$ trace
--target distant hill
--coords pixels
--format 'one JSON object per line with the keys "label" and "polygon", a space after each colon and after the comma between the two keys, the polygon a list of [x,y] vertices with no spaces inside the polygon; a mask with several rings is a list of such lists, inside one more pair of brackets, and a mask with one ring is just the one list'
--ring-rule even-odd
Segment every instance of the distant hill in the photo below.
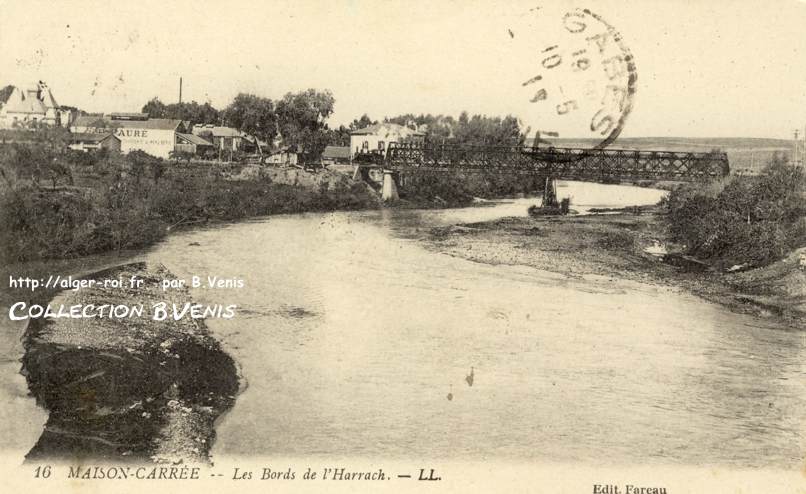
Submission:
{"label": "distant hill", "polygon": [[[725,138],[664,137],[626,137],[619,138],[608,147],[612,149],[616,149],[672,151],[709,151],[716,148],[726,151],[733,150],[791,150],[793,141],[784,139],[735,137]],[[565,147],[590,147],[600,142],[595,139],[550,139],[555,145]],[[531,145],[534,139],[527,139],[527,145]]]}

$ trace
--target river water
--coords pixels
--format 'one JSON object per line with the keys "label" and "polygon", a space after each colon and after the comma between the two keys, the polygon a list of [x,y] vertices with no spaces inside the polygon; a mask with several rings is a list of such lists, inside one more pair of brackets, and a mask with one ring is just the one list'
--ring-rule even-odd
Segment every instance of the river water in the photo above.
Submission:
{"label": "river water", "polygon": [[[213,276],[244,279],[241,289],[193,289],[193,297],[202,303],[239,305],[234,320],[208,320],[209,327],[240,364],[244,385],[233,409],[218,422],[214,456],[340,457],[397,459],[563,461],[596,464],[713,464],[743,467],[795,467],[803,458],[806,417],[805,334],[791,331],[762,319],[736,314],[677,290],[599,277],[575,279],[526,267],[479,264],[428,251],[414,237],[417,229],[524,214],[535,199],[521,199],[475,208],[420,211],[392,210],[277,216],[176,234],[146,252],[133,256],[163,263],[180,277]],[[19,374],[19,327],[4,322],[2,424],[5,450],[24,450],[35,442],[45,417],[26,396],[24,380]],[[663,193],[655,190],[573,183],[558,188],[559,196],[572,195],[575,209],[657,202]],[[473,368],[473,386],[465,379]]]}
{"label": "river water", "polygon": [[[604,278],[574,279],[526,267],[485,265],[431,252],[411,237],[418,228],[524,214],[534,199],[521,199],[486,207],[432,211],[379,211],[278,216],[174,235],[146,255],[164,264],[182,278],[194,275],[243,278],[243,289],[195,289],[193,295],[199,302],[239,305],[236,319],[208,321],[211,328],[239,363],[245,384],[233,410],[219,421],[213,454],[217,457],[243,456],[407,458],[453,460],[515,459],[621,464],[703,464],[792,467],[803,459],[806,412],[805,336],[757,318],[738,314],[672,289]],[[574,208],[655,203],[661,191],[588,184],[566,184],[558,193],[574,196]],[[473,386],[465,379],[473,368]]]}

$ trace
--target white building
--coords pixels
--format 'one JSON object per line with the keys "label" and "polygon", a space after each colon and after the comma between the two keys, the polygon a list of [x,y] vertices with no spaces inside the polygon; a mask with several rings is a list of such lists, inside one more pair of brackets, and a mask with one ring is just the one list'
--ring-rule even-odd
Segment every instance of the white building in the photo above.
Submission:
{"label": "white building", "polygon": [[40,80],[35,87],[23,89],[17,86],[13,86],[13,90],[5,103],[0,102],[0,128],[7,128],[26,127],[32,124],[44,124],[54,126],[69,126],[70,112],[61,110],[47,85]]}
{"label": "white building", "polygon": [[71,132],[80,133],[112,133],[121,140],[121,152],[126,153],[133,150],[141,150],[151,155],[163,158],[169,158],[171,153],[176,147],[179,133],[184,133],[184,127],[181,120],[169,119],[149,119],[148,114],[130,113],[114,113],[108,116],[88,115],[78,117],[70,128]]}
{"label": "white building", "polygon": [[376,152],[385,153],[390,143],[401,142],[405,140],[411,140],[424,139],[425,133],[404,126],[393,123],[378,123],[350,132],[350,149],[353,156],[359,153],[369,153]]}
{"label": "white building", "polygon": [[210,124],[200,124],[193,127],[192,132],[194,135],[199,136],[211,142],[215,148],[225,151],[236,151],[241,150],[246,143],[251,144],[252,138],[245,133],[237,129],[223,126],[217,126]]}
{"label": "white building", "polygon": [[294,166],[298,165],[299,158],[297,153],[293,152],[287,148],[283,148],[267,152],[264,159],[264,163],[274,165]]}

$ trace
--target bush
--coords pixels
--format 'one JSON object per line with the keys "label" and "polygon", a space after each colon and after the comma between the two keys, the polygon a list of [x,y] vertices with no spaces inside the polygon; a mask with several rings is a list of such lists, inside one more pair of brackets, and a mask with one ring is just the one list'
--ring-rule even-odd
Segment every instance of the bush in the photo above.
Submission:
{"label": "bush", "polygon": [[[10,263],[45,258],[77,257],[101,252],[147,246],[164,236],[171,226],[213,220],[238,220],[249,216],[340,209],[363,209],[377,206],[376,198],[363,184],[346,181],[314,190],[295,186],[272,183],[266,175],[244,180],[227,180],[223,178],[233,165],[214,166],[196,163],[179,165],[135,151],[125,155],[80,155],[70,152],[54,153],[37,148],[0,146],[0,225],[5,233],[0,236],[0,262]],[[39,179],[54,180],[48,174],[52,170],[57,181],[63,178],[54,174],[63,170],[67,173],[71,171],[89,170],[94,179],[86,181],[87,186],[57,189],[41,186]],[[48,161],[42,158],[47,151]]]}
{"label": "bush", "polygon": [[806,229],[803,219],[806,214],[806,177],[802,168],[789,166],[780,161],[774,161],[758,177],[738,176],[721,183],[702,186],[688,186],[673,191],[665,203],[669,213],[669,230],[674,240],[684,244],[689,254],[721,263],[761,265],[779,259],[789,251],[806,244]]}

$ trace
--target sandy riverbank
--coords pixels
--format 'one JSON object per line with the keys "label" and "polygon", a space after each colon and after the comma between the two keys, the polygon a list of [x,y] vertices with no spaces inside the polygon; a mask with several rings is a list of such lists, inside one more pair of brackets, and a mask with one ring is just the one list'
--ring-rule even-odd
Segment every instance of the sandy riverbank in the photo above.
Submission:
{"label": "sandy riverbank", "polygon": [[145,281],[141,288],[106,288],[99,286],[60,293],[50,302],[50,306],[125,305],[146,307],[143,317],[31,319],[25,335],[23,368],[31,393],[49,413],[43,434],[27,456],[28,460],[46,458],[78,460],[91,459],[169,462],[206,462],[215,433],[213,425],[216,418],[231,407],[238,389],[238,373],[234,362],[210,335],[202,320],[188,317],[158,321],[152,319],[151,307],[158,302],[181,305],[190,301],[186,289],[163,291],[158,285],[160,280],[174,278],[165,268],[138,262],[92,274],[84,279],[129,279],[134,276]]}
{"label": "sandy riverbank", "polygon": [[663,223],[663,211],[655,206],[610,214],[574,216],[513,217],[487,222],[451,226],[430,230],[425,239],[430,249],[469,260],[491,264],[523,265],[576,277],[591,275],[614,277],[650,283],[675,286],[692,292],[710,301],[726,305],[734,311],[781,319],[793,327],[800,327],[806,319],[806,274],[800,258],[806,254],[806,248],[799,249],[784,259],[766,267],[728,273],[711,268],[696,272],[662,262],[660,257],[649,253],[645,249],[662,245],[671,252],[681,249],[668,240]]}

